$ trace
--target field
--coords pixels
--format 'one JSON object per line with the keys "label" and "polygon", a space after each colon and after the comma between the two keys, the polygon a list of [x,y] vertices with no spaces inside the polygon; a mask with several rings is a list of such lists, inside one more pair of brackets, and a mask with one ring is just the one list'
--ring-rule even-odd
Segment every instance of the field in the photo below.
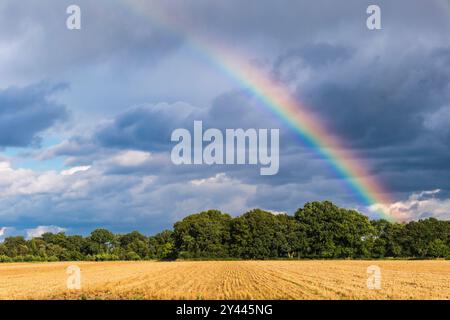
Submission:
{"label": "field", "polygon": [[[0,299],[450,299],[450,261],[218,261],[216,262],[85,262],[29,263],[0,264]],[[66,268],[71,265],[77,265],[81,271],[81,290],[68,290]],[[378,265],[381,271],[381,288],[377,290],[368,290],[367,285],[368,274],[366,268],[371,265]]]}

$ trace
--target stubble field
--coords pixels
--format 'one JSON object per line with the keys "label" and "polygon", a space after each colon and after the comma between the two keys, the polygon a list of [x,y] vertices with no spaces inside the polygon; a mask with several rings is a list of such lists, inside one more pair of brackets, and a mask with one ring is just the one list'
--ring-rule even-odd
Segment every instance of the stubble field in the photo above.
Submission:
{"label": "stubble field", "polygon": [[[450,261],[218,261],[196,262],[147,262],[80,262],[0,264],[0,299],[450,299]],[[77,265],[81,271],[81,290],[68,290],[66,268],[71,265]],[[379,266],[381,273],[381,289],[369,290],[366,283],[369,275],[366,268],[371,265]]]}

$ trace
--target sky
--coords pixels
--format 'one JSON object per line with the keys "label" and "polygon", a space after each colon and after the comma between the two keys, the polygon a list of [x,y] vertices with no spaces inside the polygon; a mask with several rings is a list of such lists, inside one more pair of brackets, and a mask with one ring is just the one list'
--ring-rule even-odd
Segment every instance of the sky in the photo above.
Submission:
{"label": "sky", "polygon": [[[377,204],[387,212],[401,212],[402,220],[415,220],[430,217],[450,220],[450,5],[448,1],[401,0],[397,1],[331,0],[304,1],[280,0],[221,1],[191,0],[176,1],[100,0],[31,0],[25,1],[3,0],[0,4],[0,239],[13,234],[35,237],[47,231],[86,234],[100,226],[116,232],[140,231],[151,235],[169,227],[186,215],[209,209],[217,209],[235,216],[253,208],[292,214],[307,201],[330,200],[343,207],[356,209],[373,218],[375,214],[321,156],[259,101],[248,88],[211,61],[202,49],[192,45],[192,39],[200,38],[228,49],[245,61],[264,71],[289,91],[296,100],[318,118],[329,133],[339,138],[390,196],[392,203]],[[261,177],[258,167],[245,165],[174,165],[170,159],[172,131],[178,127],[192,130],[194,120],[201,120],[206,128],[276,128],[280,130],[280,167],[277,175]],[[81,30],[70,30],[66,28],[67,6],[77,4],[81,10]],[[381,30],[368,30],[366,9],[371,3],[381,7]]]}

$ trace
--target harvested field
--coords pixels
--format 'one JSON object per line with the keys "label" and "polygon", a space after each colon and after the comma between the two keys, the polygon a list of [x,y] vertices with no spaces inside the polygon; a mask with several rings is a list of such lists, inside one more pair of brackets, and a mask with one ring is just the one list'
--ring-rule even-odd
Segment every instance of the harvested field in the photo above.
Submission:
{"label": "harvested field", "polygon": [[[0,264],[0,299],[450,299],[450,261],[210,261],[150,262],[77,262]],[[66,268],[71,265],[77,265],[81,270],[81,290],[68,290]],[[371,265],[378,265],[381,271],[381,289],[371,291],[367,286],[368,273],[366,268]]]}

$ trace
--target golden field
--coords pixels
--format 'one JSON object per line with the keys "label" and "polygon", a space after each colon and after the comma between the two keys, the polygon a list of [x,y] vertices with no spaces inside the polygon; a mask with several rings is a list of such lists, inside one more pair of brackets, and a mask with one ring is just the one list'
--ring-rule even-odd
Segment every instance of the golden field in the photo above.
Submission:
{"label": "golden field", "polygon": [[[450,261],[347,261],[213,261],[195,262],[191,261],[171,262],[77,262],[0,264],[0,299],[450,299]],[[66,268],[71,265],[77,265],[81,270],[81,290],[68,290]],[[381,289],[371,291],[367,287],[367,268],[371,265],[378,265],[381,270]]]}

